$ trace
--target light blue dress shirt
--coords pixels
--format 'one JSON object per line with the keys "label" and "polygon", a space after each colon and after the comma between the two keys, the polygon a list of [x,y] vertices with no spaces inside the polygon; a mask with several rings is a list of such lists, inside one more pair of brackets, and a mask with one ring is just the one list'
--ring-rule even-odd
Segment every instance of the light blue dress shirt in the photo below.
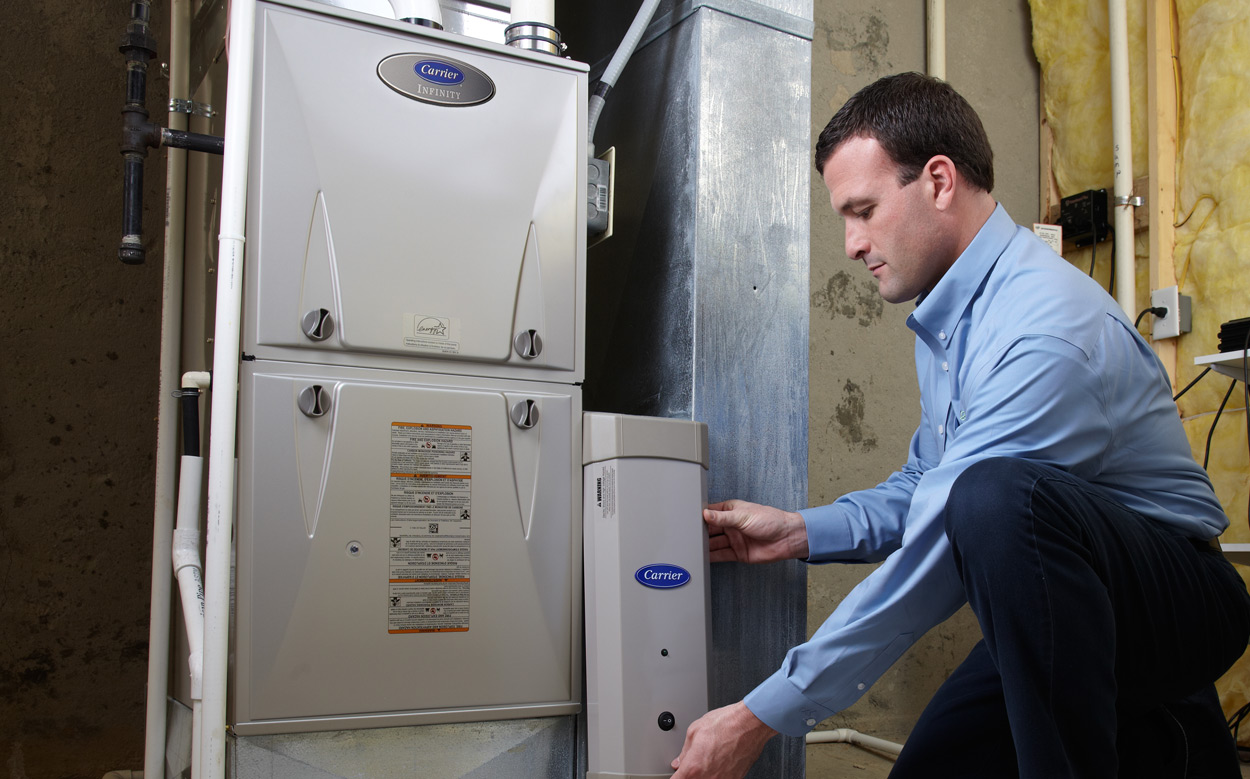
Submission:
{"label": "light blue dress shirt", "polygon": [[825,718],[852,705],[924,632],[948,618],[966,601],[940,517],[953,481],[972,463],[993,456],[1017,457],[1051,465],[1110,490],[1128,507],[1199,539],[1215,537],[1228,523],[1204,470],[1195,463],[1178,415],[1164,368],[1115,302],[1098,284],[1057,255],[998,206],[963,254],[928,294],[922,296],[907,324],[916,333],[915,360],[921,395],[920,424],[912,439],[906,464],[876,488],[847,494],[831,505],[803,510],[812,562],[885,560],[844,599],[811,640],[790,650],[780,669],[747,696],[744,703],[766,724],[787,735],[800,736]]}

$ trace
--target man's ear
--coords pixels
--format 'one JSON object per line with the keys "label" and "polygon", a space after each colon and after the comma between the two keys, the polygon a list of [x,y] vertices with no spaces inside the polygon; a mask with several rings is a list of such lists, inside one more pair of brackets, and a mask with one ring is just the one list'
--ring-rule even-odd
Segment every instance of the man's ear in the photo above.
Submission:
{"label": "man's ear", "polygon": [[927,162],[924,169],[924,173],[931,181],[935,206],[940,210],[947,210],[953,201],[958,176],[958,172],[952,160],[944,155],[936,155]]}

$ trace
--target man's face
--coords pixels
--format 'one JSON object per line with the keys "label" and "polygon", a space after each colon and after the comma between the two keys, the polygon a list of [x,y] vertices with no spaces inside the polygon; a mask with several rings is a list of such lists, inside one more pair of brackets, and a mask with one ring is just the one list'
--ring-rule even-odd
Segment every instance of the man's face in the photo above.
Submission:
{"label": "man's face", "polygon": [[912,300],[933,287],[955,259],[945,260],[933,194],[933,182],[926,173],[907,185],[899,185],[897,167],[875,138],[854,137],[843,143],[826,162],[823,175],[834,210],[845,218],[845,248],[849,259],[862,261],[877,280],[880,294],[887,302],[896,303]]}

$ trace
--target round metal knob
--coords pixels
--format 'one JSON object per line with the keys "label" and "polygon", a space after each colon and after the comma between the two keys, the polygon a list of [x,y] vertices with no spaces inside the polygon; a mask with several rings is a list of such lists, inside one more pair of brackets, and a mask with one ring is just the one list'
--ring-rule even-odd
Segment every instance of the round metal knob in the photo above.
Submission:
{"label": "round metal knob", "polygon": [[513,423],[519,427],[525,429],[533,428],[538,422],[540,414],[538,405],[536,401],[527,399],[528,400],[520,401],[513,405],[510,412],[510,417]]}
{"label": "round metal knob", "polygon": [[321,341],[330,337],[334,331],[334,322],[328,310],[322,308],[308,311],[301,319],[301,329],[308,338],[314,341]]}
{"label": "round metal knob", "polygon": [[533,329],[519,332],[514,339],[514,347],[518,355],[525,359],[534,359],[541,353],[543,348],[541,336]]}
{"label": "round metal knob", "polygon": [[324,387],[320,385],[311,385],[303,389],[298,396],[297,404],[301,412],[307,416],[315,418],[325,415],[330,409],[330,392]]}

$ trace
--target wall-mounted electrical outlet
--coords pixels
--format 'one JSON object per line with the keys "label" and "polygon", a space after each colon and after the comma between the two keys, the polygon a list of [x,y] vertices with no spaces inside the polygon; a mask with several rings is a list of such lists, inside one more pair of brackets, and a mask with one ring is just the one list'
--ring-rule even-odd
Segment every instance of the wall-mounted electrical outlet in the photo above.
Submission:
{"label": "wall-mounted electrical outlet", "polygon": [[1190,332],[1192,327],[1192,299],[1188,296],[1180,295],[1178,286],[1151,291],[1151,306],[1167,308],[1166,315],[1154,317],[1152,335],[1153,341],[1177,337],[1181,334]]}

